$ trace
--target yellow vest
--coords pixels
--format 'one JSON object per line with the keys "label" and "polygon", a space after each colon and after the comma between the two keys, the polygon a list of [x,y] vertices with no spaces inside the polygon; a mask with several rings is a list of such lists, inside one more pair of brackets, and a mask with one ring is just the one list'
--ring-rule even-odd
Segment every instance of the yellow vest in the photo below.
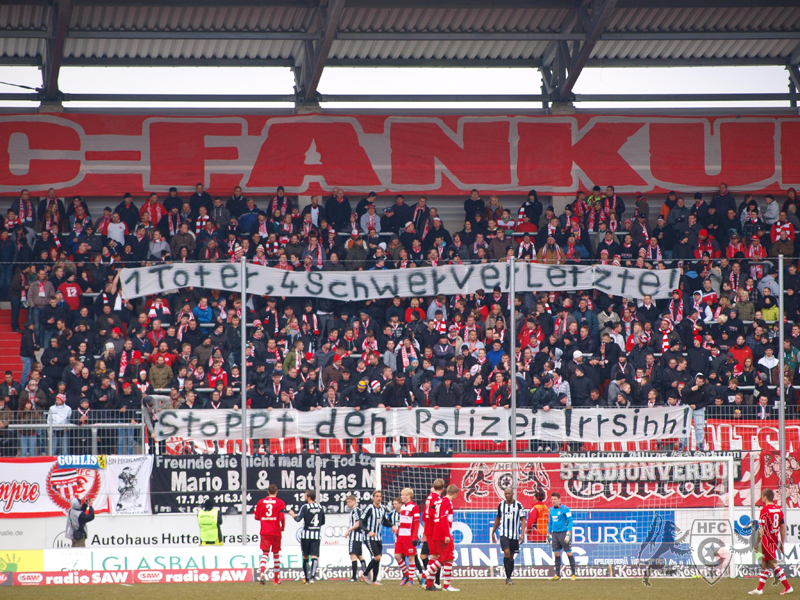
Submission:
{"label": "yellow vest", "polygon": [[200,532],[201,543],[208,545],[217,545],[221,544],[218,535],[218,519],[219,509],[215,508],[209,511],[202,510],[198,512],[198,521]]}

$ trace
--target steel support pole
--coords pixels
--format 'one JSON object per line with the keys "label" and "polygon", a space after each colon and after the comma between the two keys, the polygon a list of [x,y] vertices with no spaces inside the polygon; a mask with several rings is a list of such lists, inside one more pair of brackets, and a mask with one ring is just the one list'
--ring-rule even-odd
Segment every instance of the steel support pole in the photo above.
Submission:
{"label": "steel support pole", "polygon": [[784,353],[784,256],[779,254],[778,258],[779,306],[779,439],[781,475],[780,479],[781,491],[781,507],[786,515],[786,447],[785,424],[785,402]]}
{"label": "steel support pole", "polygon": [[750,496],[751,500],[750,505],[750,521],[751,533],[749,541],[751,553],[751,564],[755,564],[756,552],[755,538],[756,531],[753,527],[757,528],[756,511],[756,503],[758,499],[755,496],[755,479],[756,465],[755,452],[749,452],[750,458]]}
{"label": "steel support pole", "polygon": [[246,370],[247,342],[246,314],[247,310],[246,304],[247,300],[246,287],[247,283],[246,256],[242,256],[240,266],[241,306],[242,316],[240,320],[241,328],[241,357],[240,361],[241,387],[242,446],[241,457],[241,486],[242,494],[241,501],[242,523],[242,544],[247,545],[247,460],[248,456],[247,413],[247,403],[246,380],[247,374]]}
{"label": "steel support pole", "polygon": [[[512,458],[517,458],[517,443],[516,428],[517,406],[516,379],[516,331],[515,308],[515,257],[511,256],[509,266],[509,300],[510,308],[509,312],[510,316],[509,322],[510,334],[510,340],[509,344],[511,356],[510,396],[511,406],[511,442],[512,446],[511,451]],[[512,470],[512,485],[516,493],[517,483],[517,471],[515,466]]]}

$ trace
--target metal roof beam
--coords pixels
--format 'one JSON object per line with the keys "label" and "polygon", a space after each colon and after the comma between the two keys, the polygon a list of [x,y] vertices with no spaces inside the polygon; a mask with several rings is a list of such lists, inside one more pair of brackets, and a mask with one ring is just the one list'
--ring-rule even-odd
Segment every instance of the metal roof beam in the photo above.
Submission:
{"label": "metal roof beam", "polygon": [[296,31],[205,31],[200,30],[194,31],[130,30],[74,30],[69,32],[68,37],[72,39],[128,39],[179,40],[316,40],[321,39],[321,35],[317,33]]}
{"label": "metal roof beam", "polygon": [[[335,38],[340,41],[445,41],[449,42],[462,41],[576,41],[583,42],[588,38],[585,33],[559,32],[521,32],[517,31],[505,32],[407,32],[398,31],[394,32],[339,32]],[[800,31],[786,31],[676,32],[611,32],[601,34],[599,40],[604,42],[651,41],[728,41],[800,39]],[[554,48],[548,47],[545,53],[546,62],[552,59]],[[581,11],[576,9],[576,14],[580,17]]]}
{"label": "metal roof beam", "polygon": [[796,65],[800,64],[800,44],[791,52],[788,62],[791,65]]}
{"label": "metal roof beam", "polygon": [[42,67],[42,60],[40,56],[22,57],[4,57],[0,56],[0,66],[25,66]]}
{"label": "metal roof beam", "polygon": [[579,33],[541,32],[521,32],[514,31],[510,32],[338,32],[335,40],[342,41],[473,41],[533,41],[584,40],[585,36]]}
{"label": "metal roof beam", "polygon": [[28,29],[6,28],[0,28],[0,38],[13,38],[36,39],[43,39],[50,38],[52,34],[48,29]]}
{"label": "metal roof beam", "polygon": [[331,46],[335,38],[340,20],[345,8],[345,0],[331,0],[327,7],[319,7],[319,13],[322,23],[322,36],[319,41],[306,41],[303,65],[300,72],[301,95],[303,100],[307,102],[312,101],[316,95],[319,82],[330,51]]}
{"label": "metal roof beam", "polygon": [[800,66],[796,65],[787,65],[787,69],[791,80],[794,85],[796,90],[800,90]]}
{"label": "metal roof beam", "polygon": [[64,102],[71,102],[183,102],[187,103],[192,102],[204,103],[213,102],[217,103],[240,102],[271,103],[290,103],[295,101],[294,95],[262,95],[252,94],[242,95],[210,94],[93,94],[64,94]]}
{"label": "metal roof beam", "polygon": [[573,49],[567,77],[559,82],[559,101],[567,101],[577,81],[606,25],[610,20],[616,6],[617,0],[604,0],[601,4],[597,5],[592,15],[592,24],[587,34],[586,41],[582,43],[579,49]]}
{"label": "metal roof beam", "polygon": [[489,67],[508,68],[538,68],[542,61],[535,59],[470,59],[448,58],[354,58],[328,58],[327,67],[366,67],[419,68],[485,68]]}
{"label": "metal roof beam", "polygon": [[800,39],[800,31],[792,30],[784,31],[731,31],[663,32],[610,32],[602,33],[599,39],[604,42],[623,41],[723,41]]}
{"label": "metal roof beam", "polygon": [[58,0],[51,9],[51,26],[52,36],[47,40],[45,61],[42,69],[44,100],[51,102],[59,100],[60,92],[58,86],[58,79],[64,53],[64,49],[71,12],[70,0]]}
{"label": "metal roof beam", "polygon": [[[62,66],[77,67],[281,67],[288,68],[293,67],[296,62],[292,59],[227,58],[156,58],[122,57],[118,58],[112,57],[65,57],[62,62]],[[0,65],[4,60],[0,58]]]}
{"label": "metal roof beam", "polygon": [[586,68],[641,68],[706,67],[757,66],[782,66],[786,65],[786,59],[777,58],[741,57],[742,58],[734,57],[730,58],[656,58],[644,59],[640,58],[626,59],[588,59]]}
{"label": "metal roof beam", "polygon": [[[265,95],[183,94],[175,95],[153,94],[63,94],[63,102],[96,102],[113,103],[117,102],[200,103],[293,103],[297,98],[293,95]],[[800,100],[800,93],[722,93],[720,94],[586,94],[574,96],[574,102],[616,103],[624,102],[784,102]],[[348,95],[319,95],[320,102],[331,103],[410,103],[414,102],[437,103],[535,103],[549,100],[548,96],[542,94],[518,95],[398,95],[346,94]],[[0,93],[0,101],[38,101],[41,97],[35,93]]]}

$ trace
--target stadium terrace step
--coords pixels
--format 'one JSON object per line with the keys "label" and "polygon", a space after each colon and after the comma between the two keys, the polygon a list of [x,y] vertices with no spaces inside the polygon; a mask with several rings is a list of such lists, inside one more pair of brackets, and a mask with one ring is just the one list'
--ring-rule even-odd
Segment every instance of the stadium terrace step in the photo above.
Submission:
{"label": "stadium terrace step", "polygon": [[[11,369],[15,381],[20,381],[22,373],[22,363],[19,354],[21,336],[12,330],[11,317],[11,310],[8,309],[4,310],[0,310],[0,369],[4,372]],[[24,323],[27,318],[27,311],[22,311],[20,318],[20,326]]]}

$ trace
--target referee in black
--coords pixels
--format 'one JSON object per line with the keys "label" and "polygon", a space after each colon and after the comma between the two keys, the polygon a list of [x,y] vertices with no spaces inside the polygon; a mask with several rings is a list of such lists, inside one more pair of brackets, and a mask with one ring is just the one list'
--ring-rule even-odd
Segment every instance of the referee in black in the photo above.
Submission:
{"label": "referee in black", "polygon": [[497,513],[491,533],[491,543],[497,543],[496,535],[499,535],[500,544],[504,557],[504,567],[506,575],[506,585],[513,585],[512,578],[514,567],[514,557],[519,551],[520,543],[524,542],[524,537],[526,529],[527,514],[521,503],[514,499],[514,490],[509,486],[504,492],[505,500],[498,505]]}
{"label": "referee in black", "polygon": [[382,543],[382,526],[392,527],[392,522],[389,518],[386,508],[382,503],[382,492],[376,489],[372,496],[372,503],[361,510],[361,530],[365,532],[365,543],[372,556],[371,560],[363,574],[363,579],[369,583],[367,576],[372,571],[372,585],[382,585],[377,581],[383,552]]}

